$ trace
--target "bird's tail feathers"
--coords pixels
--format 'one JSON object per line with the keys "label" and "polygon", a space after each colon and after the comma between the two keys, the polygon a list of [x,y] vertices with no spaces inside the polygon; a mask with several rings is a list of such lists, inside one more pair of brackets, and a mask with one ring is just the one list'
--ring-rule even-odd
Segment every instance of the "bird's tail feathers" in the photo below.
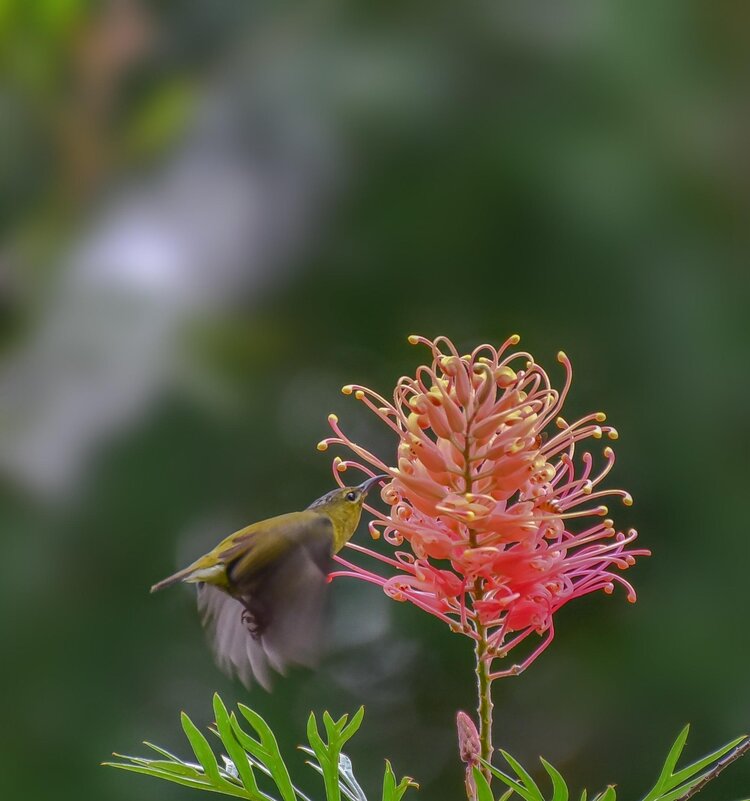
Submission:
{"label": "bird's tail feathers", "polygon": [[191,566],[179,571],[155,584],[151,587],[150,592],[153,593],[173,585],[186,579],[194,572],[195,567]]}

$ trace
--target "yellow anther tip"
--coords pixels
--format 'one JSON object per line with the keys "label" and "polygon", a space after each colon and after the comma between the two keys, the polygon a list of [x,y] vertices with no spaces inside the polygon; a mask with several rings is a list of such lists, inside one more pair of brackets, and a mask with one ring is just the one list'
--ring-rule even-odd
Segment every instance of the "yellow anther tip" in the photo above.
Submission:
{"label": "yellow anther tip", "polygon": [[378,530],[372,531],[371,529],[370,534],[370,535],[373,540],[379,540],[381,536],[381,534]]}
{"label": "yellow anther tip", "polygon": [[333,414],[329,414],[327,419],[330,424],[336,424],[338,423],[338,419],[337,415]]}
{"label": "yellow anther tip", "polygon": [[596,413],[595,418],[597,422],[605,422],[607,418],[606,413],[602,412],[598,412],[600,413]]}
{"label": "yellow anther tip", "polygon": [[623,504],[626,506],[632,506],[633,504],[633,499],[631,495],[630,494],[626,494],[623,498]]}
{"label": "yellow anther tip", "polygon": [[342,473],[346,471],[347,470],[347,466],[342,460],[335,465],[335,469],[340,473]]}
{"label": "yellow anther tip", "polygon": [[358,400],[362,400],[365,396],[365,394],[363,390],[357,390],[355,393],[355,398]]}
{"label": "yellow anther tip", "polygon": [[351,385],[345,385],[341,388],[341,392],[346,395],[351,395],[353,390],[353,386]]}
{"label": "yellow anther tip", "polygon": [[328,443],[324,440],[318,443],[316,447],[318,451],[326,451],[328,448]]}
{"label": "yellow anther tip", "polygon": [[418,335],[408,335],[407,340],[410,344],[415,345],[419,343],[419,339]]}
{"label": "yellow anther tip", "polygon": [[519,344],[521,340],[521,336],[517,334],[513,334],[509,339],[509,341],[511,345],[515,345]]}
{"label": "yellow anther tip", "polygon": [[566,362],[568,359],[567,355],[564,351],[560,350],[557,354],[557,360],[562,363]]}
{"label": "yellow anther tip", "polygon": [[611,429],[607,432],[609,440],[616,440],[619,438],[619,434],[617,430],[615,429]]}

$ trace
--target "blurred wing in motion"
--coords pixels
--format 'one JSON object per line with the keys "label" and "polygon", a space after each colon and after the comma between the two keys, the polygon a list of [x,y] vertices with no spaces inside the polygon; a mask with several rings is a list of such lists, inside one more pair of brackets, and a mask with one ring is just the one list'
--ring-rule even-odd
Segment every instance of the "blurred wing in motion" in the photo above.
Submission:
{"label": "blurred wing in motion", "polygon": [[288,665],[313,666],[317,659],[321,639],[327,577],[332,567],[333,529],[330,521],[322,516],[292,532],[293,540],[286,551],[259,569],[250,569],[243,558],[228,566],[227,571],[234,597],[208,584],[200,584],[198,591],[198,604],[219,667],[230,676],[236,675],[249,689],[254,679],[267,690],[271,687],[272,670],[284,674]]}

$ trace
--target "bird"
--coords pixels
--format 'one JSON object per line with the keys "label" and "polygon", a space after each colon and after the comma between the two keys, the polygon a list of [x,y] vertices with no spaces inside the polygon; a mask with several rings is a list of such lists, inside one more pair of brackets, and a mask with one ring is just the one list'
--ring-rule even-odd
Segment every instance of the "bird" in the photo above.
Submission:
{"label": "bird", "polygon": [[254,523],[228,536],[215,547],[188,566],[152,586],[153,593],[181,582],[198,585],[198,607],[218,666],[228,675],[238,677],[249,690],[254,681],[267,690],[271,689],[273,673],[285,674],[289,665],[314,666],[317,659],[328,577],[333,567],[333,557],[352,537],[358,526],[364,501],[374,485],[390,478],[386,475],[375,475],[356,486],[336,488],[311,503],[305,510],[284,514]]}

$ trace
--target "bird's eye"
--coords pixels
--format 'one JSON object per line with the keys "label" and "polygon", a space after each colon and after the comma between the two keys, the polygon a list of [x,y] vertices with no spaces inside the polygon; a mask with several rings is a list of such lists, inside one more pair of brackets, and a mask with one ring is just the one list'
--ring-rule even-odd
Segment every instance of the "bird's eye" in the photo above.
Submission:
{"label": "bird's eye", "polygon": [[357,493],[354,491],[349,491],[345,496],[347,501],[354,502],[357,498]]}

